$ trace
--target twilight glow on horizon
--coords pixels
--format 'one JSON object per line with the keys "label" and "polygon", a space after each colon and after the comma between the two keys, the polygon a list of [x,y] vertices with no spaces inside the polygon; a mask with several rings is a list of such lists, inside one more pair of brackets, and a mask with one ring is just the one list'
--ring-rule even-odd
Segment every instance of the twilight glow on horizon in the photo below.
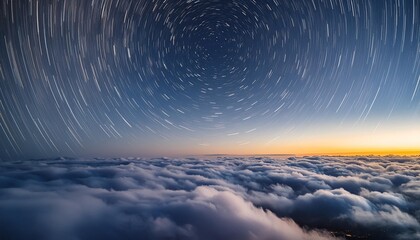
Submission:
{"label": "twilight glow on horizon", "polygon": [[3,0],[0,7],[0,160],[65,156],[101,156],[106,157],[219,154],[420,154],[420,2],[415,0],[353,0],[300,0],[139,0],[59,0],[49,1]]}

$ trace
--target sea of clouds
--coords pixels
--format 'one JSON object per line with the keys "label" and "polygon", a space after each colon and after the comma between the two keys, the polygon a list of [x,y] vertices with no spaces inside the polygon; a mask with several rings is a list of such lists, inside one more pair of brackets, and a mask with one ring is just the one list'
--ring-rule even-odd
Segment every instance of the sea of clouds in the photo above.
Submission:
{"label": "sea of clouds", "polygon": [[279,240],[364,239],[420,239],[420,159],[412,157],[308,157],[283,159],[266,157],[211,157],[207,158],[165,159],[56,159],[6,162],[0,163],[0,239],[59,239],[63,240],[90,239],[180,239],[220,240],[275,239]]}

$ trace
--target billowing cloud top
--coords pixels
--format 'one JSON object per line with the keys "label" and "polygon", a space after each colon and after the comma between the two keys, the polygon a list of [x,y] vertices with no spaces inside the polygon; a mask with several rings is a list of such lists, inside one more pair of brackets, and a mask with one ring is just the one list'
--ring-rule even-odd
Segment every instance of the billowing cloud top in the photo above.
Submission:
{"label": "billowing cloud top", "polygon": [[418,158],[351,158],[311,157],[282,159],[221,157],[210,159],[63,159],[0,163],[0,239],[199,239],[227,239],[231,240],[268,239],[298,240],[303,239],[420,239],[420,163]]}

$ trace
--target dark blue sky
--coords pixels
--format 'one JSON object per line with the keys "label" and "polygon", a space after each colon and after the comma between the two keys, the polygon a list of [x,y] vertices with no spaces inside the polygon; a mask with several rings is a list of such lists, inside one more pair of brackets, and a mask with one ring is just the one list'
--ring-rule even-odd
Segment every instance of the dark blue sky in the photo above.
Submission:
{"label": "dark blue sky", "polygon": [[[224,153],[279,153],[330,152],[389,148],[413,150],[420,145],[420,55],[420,5],[418,1],[341,1],[337,0],[325,1],[230,1],[226,0],[194,1],[105,0],[39,1],[3,0],[0,6],[0,159],[10,159],[64,155],[79,156],[109,156]],[[381,141],[371,145],[366,135],[372,135]],[[399,142],[393,142],[394,135]]]}

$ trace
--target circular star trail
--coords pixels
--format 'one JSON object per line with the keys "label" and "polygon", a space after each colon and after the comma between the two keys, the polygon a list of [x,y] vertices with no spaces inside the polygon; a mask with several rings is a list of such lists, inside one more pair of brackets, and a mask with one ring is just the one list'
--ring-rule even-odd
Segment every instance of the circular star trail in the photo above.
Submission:
{"label": "circular star trail", "polygon": [[73,154],[93,154],[108,146],[120,146],[120,152],[137,145],[139,154],[151,148],[159,149],[171,144],[185,152],[192,145],[210,145],[214,143],[240,145],[251,143],[259,134],[275,131],[282,133],[305,125],[316,127],[317,123],[362,123],[371,119],[399,116],[418,118],[420,110],[420,4],[416,1],[345,1],[215,0],[155,1],[101,0],[85,1],[80,0],[24,1],[5,0],[1,3],[0,28],[0,101],[0,148],[1,158]]}

